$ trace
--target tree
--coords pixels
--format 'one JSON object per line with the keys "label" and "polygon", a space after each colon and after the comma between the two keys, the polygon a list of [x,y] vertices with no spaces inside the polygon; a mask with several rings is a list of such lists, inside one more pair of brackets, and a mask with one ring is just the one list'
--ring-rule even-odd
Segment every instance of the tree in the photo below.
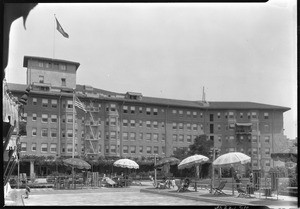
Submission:
{"label": "tree", "polygon": [[172,157],[174,157],[180,160],[182,160],[190,155],[187,154],[189,154],[187,149],[186,147],[182,147],[175,150],[177,151],[174,151]]}
{"label": "tree", "polygon": [[191,145],[189,147],[190,150],[188,154],[190,155],[199,154],[203,155],[208,157],[210,154],[210,148],[212,148],[214,144],[212,140],[208,140],[208,138],[205,134],[197,136],[194,140],[194,143]]}

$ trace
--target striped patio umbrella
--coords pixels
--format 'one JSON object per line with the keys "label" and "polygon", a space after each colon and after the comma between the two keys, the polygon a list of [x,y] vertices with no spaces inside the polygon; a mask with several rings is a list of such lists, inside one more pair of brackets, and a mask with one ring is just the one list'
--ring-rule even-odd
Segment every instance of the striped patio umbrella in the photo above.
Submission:
{"label": "striped patio umbrella", "polygon": [[114,166],[119,167],[133,169],[139,169],[139,165],[134,161],[129,159],[120,159],[116,161],[113,164]]}
{"label": "striped patio umbrella", "polygon": [[193,155],[184,159],[185,160],[182,160],[178,166],[178,170],[179,169],[189,168],[197,164],[200,164],[205,162],[209,160],[209,158],[205,156],[197,154]]}

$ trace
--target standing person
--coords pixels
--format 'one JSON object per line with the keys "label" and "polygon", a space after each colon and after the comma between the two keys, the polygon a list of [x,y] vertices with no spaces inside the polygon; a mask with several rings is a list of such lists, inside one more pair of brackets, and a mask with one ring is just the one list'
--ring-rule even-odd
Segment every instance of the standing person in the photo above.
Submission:
{"label": "standing person", "polygon": [[251,171],[249,175],[249,183],[248,192],[249,194],[253,194],[253,172]]}
{"label": "standing person", "polygon": [[25,199],[28,199],[30,191],[30,187],[26,184],[25,189]]}
{"label": "standing person", "polygon": [[238,188],[241,186],[239,185],[241,182],[241,177],[239,173],[237,172],[239,171],[235,171],[234,176],[234,180],[236,181],[237,185],[236,187]]}

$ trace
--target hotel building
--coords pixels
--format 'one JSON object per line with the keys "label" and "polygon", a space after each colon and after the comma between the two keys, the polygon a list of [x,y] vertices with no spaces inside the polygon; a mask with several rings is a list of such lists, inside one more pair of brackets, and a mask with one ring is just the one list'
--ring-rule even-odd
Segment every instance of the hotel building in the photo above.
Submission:
{"label": "hotel building", "polygon": [[188,148],[193,142],[195,137],[202,134],[206,134],[209,140],[214,140],[214,147],[220,148],[222,154],[234,151],[242,152],[252,157],[252,170],[258,170],[262,168],[267,171],[274,165],[271,155],[278,143],[285,139],[283,132],[283,113],[291,108],[251,102],[222,102],[190,101],[148,97],[136,92],[118,93],[107,91],[89,86],[76,84],[76,73],[80,64],[76,62],[41,57],[25,56],[23,65],[27,70],[27,84],[8,84],[9,90],[17,97],[22,96],[27,86],[32,85],[27,105],[25,106],[24,115],[27,122],[27,136],[21,137],[21,154],[34,155],[72,156],[73,142],[73,89],[75,94],[86,107],[87,113],[76,107],[75,122],[75,155],[86,155],[96,159],[100,156],[140,157],[158,155],[163,157],[172,155],[173,151],[179,148]]}

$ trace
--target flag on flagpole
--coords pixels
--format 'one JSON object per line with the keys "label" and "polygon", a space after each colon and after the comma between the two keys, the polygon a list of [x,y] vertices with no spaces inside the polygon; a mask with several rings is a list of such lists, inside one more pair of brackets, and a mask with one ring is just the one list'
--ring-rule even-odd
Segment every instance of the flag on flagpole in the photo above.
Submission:
{"label": "flag on flagpole", "polygon": [[57,25],[56,29],[66,38],[69,38],[69,36],[63,29],[56,17],[55,17]]}
{"label": "flag on flagpole", "polygon": [[81,109],[86,113],[87,111],[84,104],[81,102],[77,96],[75,96],[75,107],[77,107]]}

